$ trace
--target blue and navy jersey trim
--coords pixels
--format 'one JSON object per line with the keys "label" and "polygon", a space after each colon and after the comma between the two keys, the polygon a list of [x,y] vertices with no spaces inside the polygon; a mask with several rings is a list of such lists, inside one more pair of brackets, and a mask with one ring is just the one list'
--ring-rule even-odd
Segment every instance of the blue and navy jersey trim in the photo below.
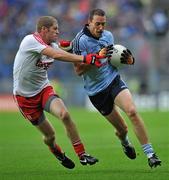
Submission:
{"label": "blue and navy jersey trim", "polygon": [[73,49],[75,50],[75,54],[81,55],[81,51],[79,49],[81,48],[79,47],[80,45],[79,46],[80,39],[84,34],[84,33],[82,30],[81,33],[78,34],[76,38],[75,40],[74,38],[73,45]]}

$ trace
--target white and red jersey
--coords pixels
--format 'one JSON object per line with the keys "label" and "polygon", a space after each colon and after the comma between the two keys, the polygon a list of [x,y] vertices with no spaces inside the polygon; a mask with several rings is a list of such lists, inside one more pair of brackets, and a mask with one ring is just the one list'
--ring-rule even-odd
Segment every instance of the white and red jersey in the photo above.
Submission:
{"label": "white and red jersey", "polygon": [[[47,47],[48,47],[48,45],[44,43],[40,36],[36,33],[25,36],[21,43],[18,51],[15,58],[13,70],[13,94],[16,95],[20,95],[26,97],[30,97],[34,96],[40,92],[42,91],[42,89],[49,85],[49,82],[47,72],[48,67],[53,63],[54,59],[51,58],[41,54],[41,51]],[[56,49],[59,47],[56,43],[52,43],[51,46]]]}

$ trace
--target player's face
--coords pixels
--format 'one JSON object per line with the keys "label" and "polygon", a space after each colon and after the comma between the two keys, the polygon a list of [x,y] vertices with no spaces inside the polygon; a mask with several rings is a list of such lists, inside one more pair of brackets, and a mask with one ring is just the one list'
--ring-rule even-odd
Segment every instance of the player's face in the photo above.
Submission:
{"label": "player's face", "polygon": [[92,20],[90,20],[88,21],[89,27],[89,29],[92,35],[97,38],[100,38],[102,34],[104,29],[105,29],[106,21],[106,16],[102,16],[94,15]]}
{"label": "player's face", "polygon": [[55,23],[49,28],[48,29],[48,30],[46,34],[48,42],[51,43],[51,42],[55,42],[59,33],[58,26],[58,25],[59,24]]}

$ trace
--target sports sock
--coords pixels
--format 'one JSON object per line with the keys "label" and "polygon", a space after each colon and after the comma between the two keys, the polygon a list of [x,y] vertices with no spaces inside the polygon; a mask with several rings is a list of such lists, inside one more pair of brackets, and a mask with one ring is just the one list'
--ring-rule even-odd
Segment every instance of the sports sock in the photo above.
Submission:
{"label": "sports sock", "polygon": [[79,140],[73,143],[73,145],[74,149],[76,153],[79,157],[83,154],[85,153],[85,151],[83,143]]}
{"label": "sports sock", "polygon": [[124,140],[121,140],[122,145],[126,146],[130,144],[130,142],[127,135],[126,136]]}
{"label": "sports sock", "polygon": [[154,152],[152,145],[149,143],[150,144],[146,144],[142,145],[142,148],[145,154],[148,158],[153,157],[151,156],[155,153]]}
{"label": "sports sock", "polygon": [[55,146],[51,147],[49,146],[50,151],[51,151],[57,158],[58,154],[62,154],[63,153],[59,145],[55,144],[53,145]]}

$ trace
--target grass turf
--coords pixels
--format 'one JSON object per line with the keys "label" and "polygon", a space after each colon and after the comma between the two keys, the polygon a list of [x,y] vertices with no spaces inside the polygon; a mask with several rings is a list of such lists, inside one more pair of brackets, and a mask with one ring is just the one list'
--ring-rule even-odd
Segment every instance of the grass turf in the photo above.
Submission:
{"label": "grass turf", "polygon": [[42,179],[46,180],[50,179],[63,180],[91,180],[106,180],[110,179],[119,180],[125,179],[126,180],[147,180],[166,180],[169,174],[169,112],[145,112],[140,114],[142,116],[148,129],[149,136],[155,150],[163,162],[161,167],[154,169],[148,168],[147,160],[132,130],[131,124],[126,117],[129,128],[129,137],[135,146],[137,153],[137,160],[130,160],[123,154],[122,149],[118,140],[114,134],[114,130],[109,123],[106,122],[102,116],[97,113],[90,113],[83,109],[71,109],[70,112],[80,132],[81,137],[86,147],[86,151],[99,159],[99,163],[93,166],[82,166],[79,162],[67,137],[62,123],[51,116],[47,114],[47,115],[54,126],[56,130],[56,135],[57,141],[69,157],[70,156],[76,164],[75,169],[71,170],[66,169],[60,165],[50,153],[47,147],[43,144],[41,134],[18,113],[0,113],[0,179],[3,180],[13,179],[22,180],[26,179],[30,180],[37,179]]}

